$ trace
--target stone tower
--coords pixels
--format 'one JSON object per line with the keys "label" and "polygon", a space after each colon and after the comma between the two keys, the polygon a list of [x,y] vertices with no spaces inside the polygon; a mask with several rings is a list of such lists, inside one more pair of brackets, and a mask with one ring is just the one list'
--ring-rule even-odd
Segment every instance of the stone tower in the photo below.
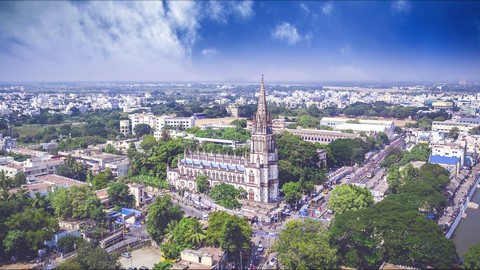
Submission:
{"label": "stone tower", "polygon": [[276,202],[278,195],[278,155],[276,147],[276,140],[272,128],[272,122],[271,115],[268,113],[263,76],[262,76],[258,104],[258,108],[253,120],[250,153],[250,166],[255,176],[255,182],[260,184],[260,195],[259,201],[264,202]]}

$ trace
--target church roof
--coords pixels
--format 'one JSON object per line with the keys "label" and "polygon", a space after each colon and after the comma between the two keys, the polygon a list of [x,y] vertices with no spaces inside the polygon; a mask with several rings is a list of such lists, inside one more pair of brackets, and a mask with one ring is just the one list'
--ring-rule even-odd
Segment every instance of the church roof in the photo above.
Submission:
{"label": "church roof", "polygon": [[198,167],[208,167],[220,169],[230,170],[245,171],[245,166],[243,165],[224,163],[207,161],[203,160],[198,160],[192,159],[194,160],[187,158],[188,159],[183,158],[179,161],[183,164]]}

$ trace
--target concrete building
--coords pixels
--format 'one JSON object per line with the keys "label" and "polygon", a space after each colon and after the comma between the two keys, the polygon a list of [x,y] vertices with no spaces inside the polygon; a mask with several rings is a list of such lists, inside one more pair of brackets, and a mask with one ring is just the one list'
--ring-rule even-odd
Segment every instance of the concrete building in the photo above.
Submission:
{"label": "concrete building", "polygon": [[[39,192],[44,195],[47,195],[49,191],[52,191],[58,188],[69,188],[73,186],[79,186],[84,185],[87,183],[73,179],[53,174],[47,174],[49,175],[40,176],[24,185],[21,185],[23,189],[27,190],[30,196],[33,197],[36,192]],[[15,188],[10,191],[16,193],[19,189],[19,188]]]}
{"label": "concrete building", "polygon": [[317,142],[321,144],[328,144],[338,139],[360,139],[365,140],[365,138],[357,134],[345,133],[340,132],[336,131],[323,130],[305,129],[284,129],[282,130],[276,130],[277,133],[281,132],[286,131],[294,135],[300,136],[304,141],[313,142],[313,143]]}
{"label": "concrete building", "polygon": [[465,163],[465,151],[463,147],[448,145],[438,146],[438,145],[432,147],[432,156],[449,157],[455,157],[459,159],[460,161],[460,167],[463,167]]}
{"label": "concrete building", "polygon": [[432,103],[433,108],[437,110],[443,109],[445,110],[449,110],[453,109],[454,105],[454,103],[452,102],[441,101],[437,101]]}
{"label": "concrete building", "polygon": [[453,128],[458,128],[460,134],[465,135],[473,128],[479,125],[479,124],[470,123],[466,122],[462,122],[450,120],[445,120],[447,121],[433,121],[432,124],[432,131],[437,131],[447,133]]}
{"label": "concrete building", "polygon": [[359,133],[363,132],[369,135],[374,135],[380,132],[384,133],[390,138],[392,138],[394,134],[394,121],[378,120],[354,119],[334,117],[323,117],[320,122],[321,125],[328,126],[338,131],[342,131],[351,130],[355,133]]}
{"label": "concrete building", "polygon": [[143,184],[130,183],[128,185],[130,193],[134,196],[135,200],[135,206],[136,208],[140,208],[147,204],[151,202],[153,198],[148,196],[148,193],[146,192],[146,188]]}
{"label": "concrete building", "polygon": [[128,120],[120,120],[120,133],[122,133],[124,135],[129,135],[131,133],[130,126],[130,121]]}
{"label": "concrete building", "polygon": [[232,104],[227,107],[227,112],[229,112],[230,113],[232,117],[238,117],[238,109],[237,105],[233,104],[232,106]]}
{"label": "concrete building", "polygon": [[131,130],[132,134],[135,134],[135,126],[139,124],[145,124],[149,125],[152,129],[156,131],[160,131],[164,127],[171,127],[183,129],[189,128],[195,125],[195,117],[176,117],[160,116],[156,116],[151,113],[142,113],[140,114],[130,114],[129,116],[131,123]]}
{"label": "concrete building", "polygon": [[23,162],[13,162],[8,164],[0,165],[0,171],[4,171],[5,175],[9,177],[14,177],[16,173],[21,172],[25,173],[28,180],[33,180],[42,175],[55,174],[57,168],[65,163],[63,157],[55,157],[47,156],[45,157],[34,157],[30,158]]}
{"label": "concrete building", "polygon": [[5,136],[5,138],[1,133],[0,135],[0,149],[5,151],[6,150],[10,150],[16,147],[16,139],[14,139],[9,136]]}
{"label": "concrete building", "polygon": [[227,128],[236,128],[236,126],[234,125],[229,125],[222,123],[212,123],[208,124],[203,124],[199,126],[201,130],[211,129],[215,130]]}
{"label": "concrete building", "polygon": [[172,269],[196,269],[207,270],[222,269],[222,264],[225,259],[224,252],[222,252],[220,248],[208,247],[202,247],[196,250],[190,249],[186,249],[181,252],[181,260],[174,263]]}
{"label": "concrete building", "polygon": [[185,153],[183,158],[179,160],[177,168],[167,168],[167,179],[171,184],[177,188],[186,188],[190,190],[197,190],[196,177],[200,175],[204,175],[208,177],[211,186],[217,185],[223,183],[232,185],[237,188],[241,187],[247,191],[247,200],[267,203],[272,202],[276,202],[279,195],[278,166],[278,156],[275,135],[272,128],[271,116],[267,109],[264,83],[262,78],[258,103],[258,109],[253,121],[253,126],[249,156],[234,156],[204,153]]}

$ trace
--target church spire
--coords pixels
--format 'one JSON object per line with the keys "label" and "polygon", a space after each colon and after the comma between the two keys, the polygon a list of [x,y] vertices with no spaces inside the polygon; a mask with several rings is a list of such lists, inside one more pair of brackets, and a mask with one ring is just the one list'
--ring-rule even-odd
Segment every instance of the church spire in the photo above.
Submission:
{"label": "church spire", "polygon": [[265,93],[264,78],[262,74],[260,89],[260,93],[258,103],[257,115],[261,115],[263,117],[261,118],[266,118],[267,114],[268,114],[267,109],[266,97]]}
{"label": "church spire", "polygon": [[259,98],[258,103],[258,108],[255,116],[253,126],[254,124],[254,130],[252,130],[256,133],[261,133],[265,134],[271,132],[271,121],[270,116],[268,112],[266,98],[264,82],[263,75],[262,75]]}

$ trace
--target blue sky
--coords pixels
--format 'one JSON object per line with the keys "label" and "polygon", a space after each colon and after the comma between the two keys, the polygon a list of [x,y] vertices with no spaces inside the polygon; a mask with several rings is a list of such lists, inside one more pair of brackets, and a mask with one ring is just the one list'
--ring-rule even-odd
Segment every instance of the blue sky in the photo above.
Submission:
{"label": "blue sky", "polygon": [[2,2],[0,8],[0,81],[177,81],[248,82],[257,81],[262,73],[267,81],[306,82],[354,81],[457,81],[463,75],[470,81],[480,81],[480,1],[435,1],[411,1],[352,2],[344,1],[264,1],[242,1],[102,2],[52,2],[28,1]]}

